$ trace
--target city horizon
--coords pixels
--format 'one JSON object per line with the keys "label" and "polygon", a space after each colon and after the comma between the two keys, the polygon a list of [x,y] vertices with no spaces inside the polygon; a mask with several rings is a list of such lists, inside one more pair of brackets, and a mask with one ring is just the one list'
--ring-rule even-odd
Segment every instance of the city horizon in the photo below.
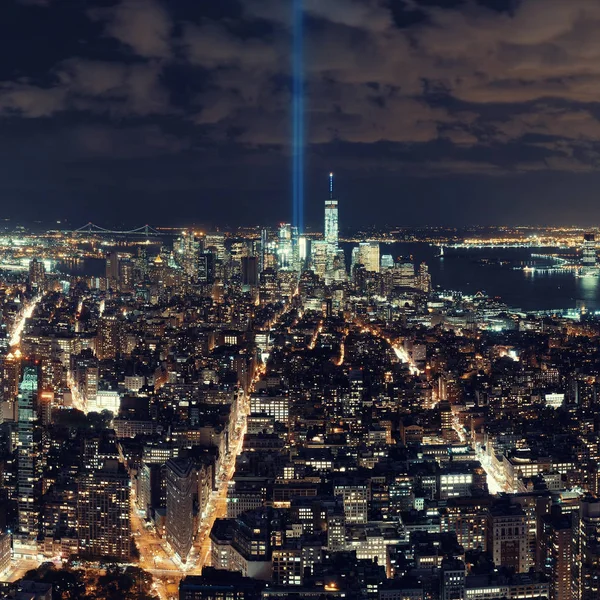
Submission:
{"label": "city horizon", "polygon": [[0,484],[0,600],[600,600],[600,206],[595,198],[600,184],[600,2],[576,0],[4,0],[0,7]]}

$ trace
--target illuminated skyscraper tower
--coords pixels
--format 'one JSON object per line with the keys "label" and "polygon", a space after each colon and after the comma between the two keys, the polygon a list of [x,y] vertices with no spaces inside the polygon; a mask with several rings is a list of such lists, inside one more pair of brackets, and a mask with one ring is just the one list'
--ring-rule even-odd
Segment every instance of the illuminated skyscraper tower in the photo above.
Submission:
{"label": "illuminated skyscraper tower", "polygon": [[280,269],[294,271],[300,271],[299,249],[299,241],[298,228],[291,225],[282,223],[279,229],[279,235],[277,251],[278,257],[278,265]]}
{"label": "illuminated skyscraper tower", "polygon": [[22,381],[19,386],[18,405],[18,421],[17,430],[18,436],[17,459],[17,496],[19,531],[18,540],[20,548],[19,554],[37,554],[37,538],[39,530],[39,499],[41,475],[40,470],[41,439],[37,423],[39,370],[36,364],[31,363],[26,365],[23,371]]}
{"label": "illuminated skyscraper tower", "polygon": [[28,282],[32,290],[37,292],[42,291],[44,287],[46,270],[43,261],[33,258],[29,265],[29,280]]}
{"label": "illuminated skyscraper tower", "polygon": [[325,212],[324,235],[324,240],[328,244],[330,256],[335,256],[338,249],[339,232],[338,213],[338,201],[334,199],[333,186],[333,173],[330,173],[329,180],[329,199],[325,201]]}
{"label": "illuminated skyscraper tower", "polygon": [[595,234],[591,233],[586,233],[584,236],[584,240],[582,250],[582,265],[581,276],[593,276],[598,274],[597,267],[597,255]]}

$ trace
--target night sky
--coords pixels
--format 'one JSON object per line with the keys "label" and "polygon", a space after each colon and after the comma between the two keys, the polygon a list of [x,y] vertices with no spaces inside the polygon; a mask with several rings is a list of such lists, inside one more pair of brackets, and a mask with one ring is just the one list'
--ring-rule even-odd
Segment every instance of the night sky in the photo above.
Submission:
{"label": "night sky", "polygon": [[[306,222],[320,228],[329,170],[336,171],[341,225],[600,224],[600,1],[586,0],[306,0],[307,137]],[[75,226],[91,220],[103,225],[184,224],[271,224],[291,218],[290,134],[291,0],[1,0],[0,9],[0,217],[46,221],[66,218]]]}

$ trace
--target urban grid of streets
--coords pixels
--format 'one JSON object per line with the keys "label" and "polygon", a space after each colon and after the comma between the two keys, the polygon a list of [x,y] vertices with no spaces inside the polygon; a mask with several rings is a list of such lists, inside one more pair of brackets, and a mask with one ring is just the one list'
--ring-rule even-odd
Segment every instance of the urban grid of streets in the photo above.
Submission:
{"label": "urban grid of streets", "polygon": [[[154,579],[154,588],[159,596],[164,599],[176,597],[179,582],[184,575],[200,574],[204,566],[209,565],[211,549],[210,532],[216,519],[227,517],[227,492],[229,483],[234,474],[237,456],[242,452],[250,403],[249,399],[255,385],[265,372],[264,366],[259,366],[256,370],[247,393],[241,392],[237,404],[236,423],[232,445],[216,477],[217,488],[213,493],[201,523],[194,546],[186,564],[182,565],[165,546],[165,542],[156,533],[154,529],[145,522],[135,503],[135,489],[131,495],[131,523],[136,545],[140,554],[139,565],[146,571],[152,574]],[[82,401],[73,396],[74,404]],[[279,319],[285,314],[285,310],[275,320]],[[75,390],[74,384],[70,389]]]}
{"label": "urban grid of streets", "polygon": [[[264,372],[264,368],[257,368],[247,394],[241,392],[236,404],[238,411],[235,417],[236,423],[232,448],[227,455],[217,476],[217,488],[213,493],[200,528],[196,543],[186,565],[177,562],[172,554],[165,548],[163,540],[144,522],[135,504],[135,489],[131,495],[131,521],[136,545],[140,553],[139,566],[153,575],[155,589],[160,598],[176,597],[179,581],[185,574],[200,574],[204,566],[210,563],[210,532],[215,519],[226,517],[226,507],[227,489],[235,470],[236,458],[242,451],[249,405],[249,396],[260,377]],[[11,332],[10,342],[11,348],[18,349],[27,319],[31,318],[42,296],[35,297],[24,307]],[[37,568],[40,563],[30,559],[15,559],[5,578],[9,581],[16,581],[23,577],[27,571]],[[86,412],[85,404],[73,379],[73,374],[69,371],[67,378],[72,397],[73,408]]]}
{"label": "urban grid of streets", "polygon": [[[227,489],[235,471],[236,458],[242,451],[249,405],[249,399],[256,383],[265,372],[264,367],[257,370],[247,393],[241,393],[237,405],[236,424],[232,448],[226,457],[217,476],[217,488],[213,493],[201,524],[191,556],[185,566],[178,562],[165,546],[165,542],[156,533],[153,528],[146,523],[135,505],[135,490],[131,496],[131,513],[132,529],[137,547],[140,553],[139,566],[153,575],[155,589],[160,598],[166,599],[176,597],[178,583],[184,575],[200,574],[204,566],[209,565],[211,549],[210,532],[216,519],[225,517],[227,512]],[[474,449],[487,475],[490,493],[494,494],[504,491],[508,491],[504,479],[494,467],[490,458],[480,444],[475,444]],[[42,296],[36,296],[22,311],[11,332],[10,343],[11,347],[18,349],[26,320],[32,316]],[[8,575],[10,580],[14,581],[22,577],[28,570],[39,566],[34,560],[14,560],[11,570]],[[385,338],[390,345],[399,360],[407,365],[414,374],[419,372],[406,350],[389,338]],[[71,390],[73,407],[85,411],[85,406],[69,371],[68,383]],[[464,429],[455,414],[453,421],[454,428],[462,442],[469,443]],[[310,346],[315,346],[322,328],[322,321],[316,327]],[[378,337],[383,337],[382,332],[362,323],[363,328]],[[342,341],[338,363],[342,364],[344,357],[344,345]],[[279,318],[287,313],[283,312]]]}

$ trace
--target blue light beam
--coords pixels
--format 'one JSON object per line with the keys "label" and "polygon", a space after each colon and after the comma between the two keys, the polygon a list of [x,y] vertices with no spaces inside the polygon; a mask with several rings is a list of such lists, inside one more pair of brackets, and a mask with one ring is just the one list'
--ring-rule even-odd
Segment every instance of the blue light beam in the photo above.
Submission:
{"label": "blue light beam", "polygon": [[293,0],[293,134],[292,163],[293,179],[293,225],[298,228],[299,234],[303,233],[304,227],[304,184],[305,122],[305,108],[304,55],[304,21],[303,0]]}

